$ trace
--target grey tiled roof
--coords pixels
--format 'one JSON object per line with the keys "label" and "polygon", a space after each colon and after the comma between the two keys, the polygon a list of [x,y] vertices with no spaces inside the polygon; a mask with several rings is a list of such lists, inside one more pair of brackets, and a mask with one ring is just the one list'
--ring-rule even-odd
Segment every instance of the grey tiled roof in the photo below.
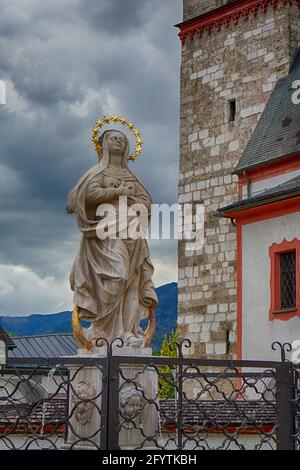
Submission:
{"label": "grey tiled roof", "polygon": [[[272,402],[235,400],[229,401],[219,400],[199,400],[197,401],[183,401],[183,407],[182,422],[183,426],[207,425],[210,423],[219,426],[224,426],[232,424],[239,424],[245,427],[250,426],[254,427],[265,424],[272,424],[276,423],[276,403]],[[161,420],[164,427],[170,424],[175,423],[178,416],[178,411],[174,399],[160,400],[160,408]]]}
{"label": "grey tiled roof", "polygon": [[[211,430],[224,427],[235,424],[242,429],[252,428],[257,430],[262,426],[267,424],[276,425],[276,403],[274,402],[233,400],[235,401],[215,400],[198,400],[197,402],[193,401],[184,401],[181,418],[182,426],[185,430],[189,428],[200,431],[207,427]],[[45,424],[66,423],[68,416],[67,395],[59,397],[50,397],[45,401],[41,399],[32,404],[22,403],[16,403],[8,400],[0,405],[0,436],[1,434],[1,425],[11,426],[17,421],[17,425],[38,423],[42,422],[43,412],[45,415]],[[161,399],[159,402],[159,409],[161,430],[170,431],[174,431],[178,424],[178,415],[179,409],[174,399]]]}
{"label": "grey tiled roof", "polygon": [[50,334],[46,335],[14,337],[14,343],[16,347],[11,351],[8,352],[8,358],[39,357],[43,358],[48,357],[58,357],[76,355],[79,346],[77,342],[71,334]]}
{"label": "grey tiled roof", "polygon": [[[48,423],[62,422],[66,421],[68,411],[67,408],[67,400],[66,396],[58,398],[49,398],[45,396],[38,399],[34,403],[18,402],[11,400],[2,400],[0,407],[0,424],[8,424],[18,420],[18,424],[31,423],[41,423],[44,415]],[[45,402],[44,400],[48,398]]]}
{"label": "grey tiled roof", "polygon": [[275,87],[256,127],[237,166],[236,171],[244,170],[271,161],[300,152],[300,105],[292,104],[291,95],[296,90],[292,88],[292,83],[296,80],[300,80],[300,48],[289,74],[278,81]]}

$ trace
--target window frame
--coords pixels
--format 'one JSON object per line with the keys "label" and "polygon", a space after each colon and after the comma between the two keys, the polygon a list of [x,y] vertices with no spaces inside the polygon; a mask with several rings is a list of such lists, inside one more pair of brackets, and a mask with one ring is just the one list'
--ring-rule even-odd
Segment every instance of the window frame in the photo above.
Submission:
{"label": "window frame", "polygon": [[[270,285],[271,296],[269,318],[271,321],[277,319],[287,320],[296,316],[300,316],[300,241],[296,238],[291,241],[284,240],[280,243],[273,243],[269,250],[271,270]],[[281,302],[280,279],[281,272],[280,267],[280,254],[295,251],[296,261],[296,307],[285,309],[281,309]]]}

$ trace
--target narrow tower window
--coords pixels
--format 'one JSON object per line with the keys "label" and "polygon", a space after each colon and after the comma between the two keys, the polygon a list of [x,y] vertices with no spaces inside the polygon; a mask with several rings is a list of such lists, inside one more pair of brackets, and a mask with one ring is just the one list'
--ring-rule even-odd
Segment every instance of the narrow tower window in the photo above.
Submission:
{"label": "narrow tower window", "polygon": [[231,99],[229,102],[229,122],[233,122],[235,120],[236,114],[236,99]]}

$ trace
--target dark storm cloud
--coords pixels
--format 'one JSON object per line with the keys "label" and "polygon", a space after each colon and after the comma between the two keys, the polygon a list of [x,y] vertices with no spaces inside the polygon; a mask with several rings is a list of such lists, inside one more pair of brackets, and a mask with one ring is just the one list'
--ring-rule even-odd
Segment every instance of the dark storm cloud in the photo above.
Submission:
{"label": "dark storm cloud", "polygon": [[[8,303],[11,312],[5,312],[5,295],[12,295],[14,276],[7,266],[25,266],[18,277],[26,287],[33,279],[51,277],[49,289],[59,290],[56,283],[65,281],[77,247],[78,235],[74,218],[65,213],[66,196],[81,174],[96,162],[96,155],[90,143],[90,135],[93,124],[101,115],[115,113],[131,119],[142,132],[145,145],[143,154],[133,167],[134,172],[141,177],[151,192],[155,202],[175,202],[177,197],[179,78],[179,42],[173,25],[181,19],[181,0],[62,0],[55,2],[48,0],[2,0],[0,19],[0,78],[7,82],[7,105],[0,107],[0,264],[4,265],[5,279],[0,275],[0,301],[2,313],[14,313],[12,303]],[[170,266],[173,274],[176,261],[176,244],[154,242],[151,246],[152,255],[159,265]],[[59,299],[54,295],[52,305],[61,305]],[[160,279],[166,280],[169,274],[165,270]],[[14,311],[20,313],[17,303]],[[38,304],[32,304],[36,311]]]}
{"label": "dark storm cloud", "polygon": [[101,30],[109,33],[120,34],[129,34],[135,30],[140,28],[145,21],[146,7],[152,4],[155,9],[158,6],[156,0],[145,0],[141,1],[137,0],[102,0],[100,3],[99,0],[90,0],[84,4],[81,4],[82,8],[80,9],[82,17],[88,21],[90,26],[94,26],[97,30]]}

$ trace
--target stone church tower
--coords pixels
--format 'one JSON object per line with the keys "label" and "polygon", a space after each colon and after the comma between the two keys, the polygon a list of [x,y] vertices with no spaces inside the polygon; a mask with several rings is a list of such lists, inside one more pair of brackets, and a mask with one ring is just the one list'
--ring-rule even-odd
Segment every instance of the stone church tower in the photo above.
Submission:
{"label": "stone church tower", "polygon": [[236,278],[236,260],[237,248],[235,227],[229,220],[215,217],[217,209],[236,201],[238,197],[238,183],[234,170],[255,127],[278,79],[287,75],[295,57],[300,41],[300,0],[183,0],[184,22],[178,25],[182,48],[181,83],[179,203],[203,204],[205,208],[205,241],[203,249],[191,254],[185,251],[185,241],[179,241],[179,323],[183,337],[190,338],[193,344],[191,353],[197,357],[236,357],[236,307],[237,301]]}

